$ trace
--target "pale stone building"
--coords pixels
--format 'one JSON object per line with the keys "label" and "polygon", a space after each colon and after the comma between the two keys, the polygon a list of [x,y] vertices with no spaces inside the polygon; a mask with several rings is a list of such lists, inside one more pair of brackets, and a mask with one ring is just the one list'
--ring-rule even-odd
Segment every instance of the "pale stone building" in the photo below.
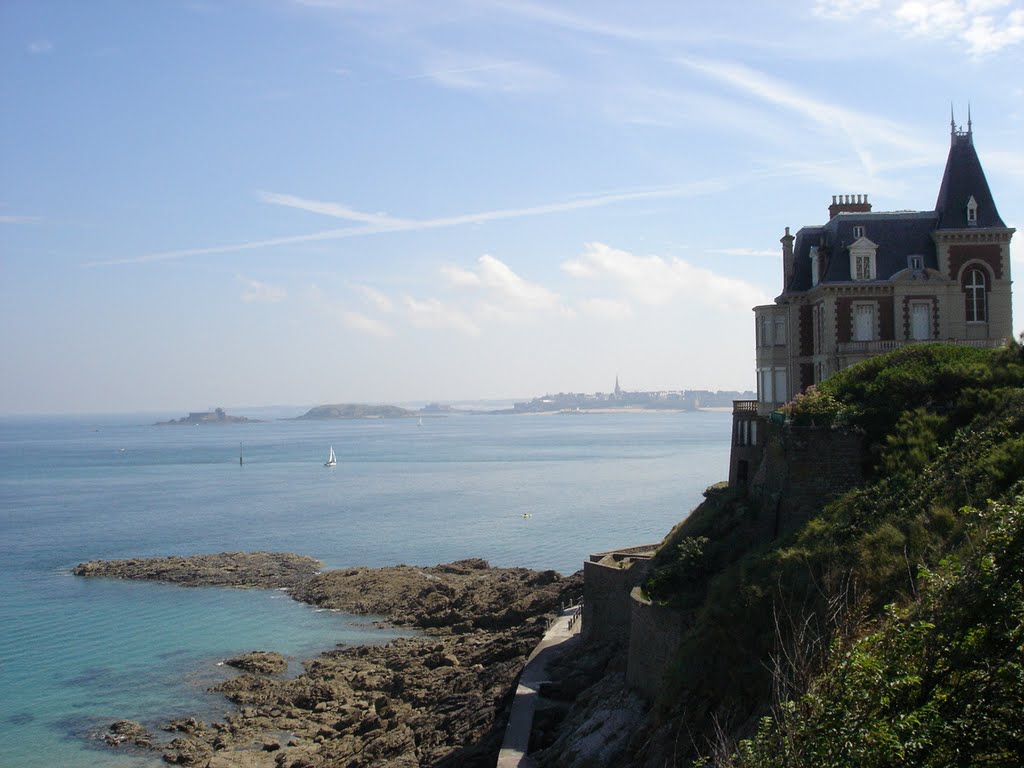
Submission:
{"label": "pale stone building", "polygon": [[1014,230],[1002,221],[974,146],[970,115],[965,131],[951,120],[951,145],[934,210],[874,212],[866,194],[833,196],[826,224],[802,227],[794,236],[787,227],[782,238],[783,291],[772,304],[754,307],[758,401],[737,401],[734,410],[733,458],[729,482],[745,485],[757,454],[760,420],[802,391],[836,371],[880,353],[927,340],[978,346],[1000,346],[1012,337],[1010,243]]}

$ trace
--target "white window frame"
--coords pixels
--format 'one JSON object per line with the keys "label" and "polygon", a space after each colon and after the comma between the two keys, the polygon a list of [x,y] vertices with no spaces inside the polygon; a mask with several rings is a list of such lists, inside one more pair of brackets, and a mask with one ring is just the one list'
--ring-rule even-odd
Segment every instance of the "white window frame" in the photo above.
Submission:
{"label": "white window frame", "polygon": [[853,228],[853,237],[855,241],[865,236],[865,227],[862,225],[854,225]]}
{"label": "white window frame", "polygon": [[778,314],[773,317],[773,346],[785,346],[787,342],[786,316]]}
{"label": "white window frame", "polygon": [[969,226],[977,226],[977,215],[978,205],[973,195],[972,195],[968,201],[966,210],[967,214],[967,222]]}
{"label": "white window frame", "polygon": [[758,369],[758,398],[761,403],[774,403],[772,385],[772,369],[768,367]]}
{"label": "white window frame", "polygon": [[[873,341],[878,338],[878,323],[877,302],[854,302],[852,306],[852,340],[858,342],[864,342]],[[861,330],[863,330],[861,323],[860,318],[870,316],[870,331],[867,338],[862,338]]]}
{"label": "white window frame", "polygon": [[788,402],[788,380],[787,369],[784,367],[777,367],[772,369],[773,387],[773,394],[775,398],[775,402]]}
{"label": "white window frame", "polygon": [[857,281],[874,280],[876,276],[876,259],[877,245],[866,238],[861,238],[849,247],[851,279]]}
{"label": "white window frame", "polygon": [[910,255],[908,258],[908,266],[911,270],[915,271],[919,271],[923,270],[923,256],[919,255]]}
{"label": "white window frame", "polygon": [[820,268],[819,261],[819,251],[817,246],[811,246],[809,253],[810,258],[811,278],[811,286],[813,287],[818,285],[819,281],[819,272]]}
{"label": "white window frame", "polygon": [[968,266],[966,275],[967,279],[964,283],[965,305],[965,318],[967,323],[981,323],[988,322],[988,308],[987,303],[989,278],[985,271],[977,266]]}
{"label": "white window frame", "polygon": [[814,306],[814,354],[822,354],[824,347],[824,327],[825,329],[824,317],[825,309],[824,304],[818,304]]}
{"label": "white window frame", "polygon": [[[919,341],[931,340],[933,337],[932,302],[928,301],[911,301],[909,304],[909,339]],[[915,310],[923,310],[925,312],[926,330],[923,336],[917,334],[914,320],[915,316]]]}

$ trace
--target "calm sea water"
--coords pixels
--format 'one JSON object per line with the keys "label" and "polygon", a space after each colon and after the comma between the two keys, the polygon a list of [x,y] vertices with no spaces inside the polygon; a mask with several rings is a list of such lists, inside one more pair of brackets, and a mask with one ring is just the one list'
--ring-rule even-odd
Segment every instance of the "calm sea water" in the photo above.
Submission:
{"label": "calm sea water", "polygon": [[[84,560],[244,550],[290,551],[318,557],[328,569],[356,565],[432,564],[479,556],[494,564],[574,572],[590,552],[658,540],[699,502],[702,489],[727,475],[729,413],[666,413],[521,416],[460,416],[415,420],[323,422],[274,421],[255,424],[194,427],[153,427],[139,417],[0,419],[0,744],[0,764],[25,767],[150,765],[149,761],[95,748],[85,736],[122,717],[153,724],[187,713],[217,719],[229,709],[223,698],[204,690],[230,673],[218,663],[227,656],[252,649],[276,649],[295,661],[340,644],[386,641],[393,633],[367,626],[367,619],[302,606],[278,591],[185,588],[158,584],[79,579],[68,570]],[[322,465],[332,444],[340,462],[331,470]]]}

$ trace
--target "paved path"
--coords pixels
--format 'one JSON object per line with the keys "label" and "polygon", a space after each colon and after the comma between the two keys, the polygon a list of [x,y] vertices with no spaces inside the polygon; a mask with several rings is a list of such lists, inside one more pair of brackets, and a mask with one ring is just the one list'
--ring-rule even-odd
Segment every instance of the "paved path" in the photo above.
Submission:
{"label": "paved path", "polygon": [[562,611],[529,657],[519,679],[514,701],[511,709],[504,739],[497,762],[497,768],[530,768],[535,764],[527,755],[534,711],[540,685],[547,681],[547,663],[577,643],[581,624],[580,605]]}

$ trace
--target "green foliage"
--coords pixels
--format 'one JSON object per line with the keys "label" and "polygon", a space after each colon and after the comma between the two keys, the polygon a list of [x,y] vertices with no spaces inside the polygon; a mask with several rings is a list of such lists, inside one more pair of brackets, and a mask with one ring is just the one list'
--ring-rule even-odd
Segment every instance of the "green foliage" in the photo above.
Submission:
{"label": "green foliage", "polygon": [[[676,667],[659,703],[662,717],[683,733],[696,734],[697,752],[713,751],[712,734],[718,726],[729,736],[752,734],[749,724],[771,713],[728,763],[750,768],[789,765],[1024,765],[1010,745],[1024,742],[1021,664],[1024,641],[1019,532],[1020,500],[1024,488],[1024,350],[1015,344],[999,351],[920,344],[842,371],[787,407],[790,423],[862,429],[874,454],[876,470],[870,481],[823,506],[802,528],[775,540],[767,540],[758,505],[725,491],[715,493],[670,535],[658,553],[646,589],[654,599],[683,608],[687,622]],[[986,611],[999,603],[999,630],[987,626]],[[1017,595],[1006,603],[1003,588]]]}
{"label": "green foliage", "polygon": [[829,666],[804,695],[779,708],[775,718],[763,718],[755,738],[741,743],[732,763],[739,768],[781,768],[785,766],[920,766],[924,768],[957,765],[1010,767],[1024,765],[1024,497],[1020,497],[1010,504],[993,504],[985,513],[977,513],[978,526],[970,546],[924,575],[921,596],[906,607],[889,606],[873,632],[833,649]]}
{"label": "green foliage", "polygon": [[798,426],[846,426],[854,415],[854,410],[849,406],[841,402],[831,392],[811,386],[803,393],[799,394],[781,409],[790,422]]}
{"label": "green foliage", "polygon": [[876,357],[837,373],[818,386],[820,397],[833,397],[838,403],[849,423],[864,430],[872,443],[882,443],[904,413],[918,409],[954,417],[953,428],[964,426],[977,411],[979,392],[985,392],[994,397],[997,390],[1024,387],[1024,359],[1017,344],[1002,350],[991,350],[939,344],[918,344]]}

